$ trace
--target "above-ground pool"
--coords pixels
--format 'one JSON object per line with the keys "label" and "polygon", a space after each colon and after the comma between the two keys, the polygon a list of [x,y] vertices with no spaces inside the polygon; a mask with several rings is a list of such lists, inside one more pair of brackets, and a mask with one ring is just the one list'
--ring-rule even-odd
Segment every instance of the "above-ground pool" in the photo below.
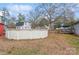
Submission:
{"label": "above-ground pool", "polygon": [[7,39],[13,39],[17,40],[24,39],[35,39],[46,38],[48,35],[48,30],[6,30],[6,34],[5,35]]}

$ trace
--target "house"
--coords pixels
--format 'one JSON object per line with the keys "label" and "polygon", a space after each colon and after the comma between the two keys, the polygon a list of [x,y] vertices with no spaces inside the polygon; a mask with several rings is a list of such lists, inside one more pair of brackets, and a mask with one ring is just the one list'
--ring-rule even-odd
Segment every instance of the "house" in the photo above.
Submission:
{"label": "house", "polygon": [[31,29],[31,24],[28,22],[20,22],[16,23],[16,29]]}
{"label": "house", "polygon": [[63,33],[73,33],[77,35],[79,35],[79,21],[78,21],[73,24],[69,26],[63,26],[60,28]]}
{"label": "house", "polygon": [[10,23],[5,26],[9,29],[16,29],[16,24],[12,23]]}
{"label": "house", "polygon": [[73,32],[72,26],[70,25],[65,25],[62,23],[61,22],[60,27],[56,28],[57,32],[60,33],[68,34],[72,34]]}
{"label": "house", "polygon": [[77,35],[79,35],[79,21],[77,22],[73,25],[74,27],[74,33]]}

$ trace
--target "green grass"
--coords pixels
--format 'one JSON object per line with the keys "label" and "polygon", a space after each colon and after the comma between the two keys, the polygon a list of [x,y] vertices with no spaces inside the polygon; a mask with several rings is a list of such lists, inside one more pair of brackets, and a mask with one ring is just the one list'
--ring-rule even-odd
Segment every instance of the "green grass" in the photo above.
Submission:
{"label": "green grass", "polygon": [[36,48],[15,48],[7,52],[8,54],[13,55],[37,55],[35,54],[40,55],[41,54],[42,55],[46,55],[48,54],[44,52],[40,52],[40,50]]}
{"label": "green grass", "polygon": [[79,39],[73,39],[68,43],[76,49],[76,54],[79,54]]}
{"label": "green grass", "polygon": [[71,45],[75,47],[79,47],[79,39],[72,39],[70,42]]}
{"label": "green grass", "polygon": [[79,36],[74,35],[70,35],[69,34],[65,35],[65,36],[67,40],[69,45],[76,49],[76,54],[79,54]]}
{"label": "green grass", "polygon": [[79,47],[79,36],[67,34],[68,35],[64,35],[64,36],[70,45],[75,47]]}

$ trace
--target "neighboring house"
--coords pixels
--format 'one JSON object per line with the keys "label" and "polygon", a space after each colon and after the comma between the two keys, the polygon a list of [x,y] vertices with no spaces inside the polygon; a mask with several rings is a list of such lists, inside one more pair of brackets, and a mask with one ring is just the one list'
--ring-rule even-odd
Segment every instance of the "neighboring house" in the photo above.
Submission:
{"label": "neighboring house", "polygon": [[31,29],[31,24],[28,22],[20,22],[16,23],[16,29]]}
{"label": "neighboring house", "polygon": [[9,29],[16,29],[16,25],[14,23],[10,23],[5,26]]}
{"label": "neighboring house", "polygon": [[74,33],[78,35],[79,35],[79,21],[75,23],[74,26]]}
{"label": "neighboring house", "polygon": [[63,26],[59,28],[56,28],[57,31],[59,31],[59,33],[70,34],[74,33],[73,32],[70,26]]}
{"label": "neighboring house", "polygon": [[[79,35],[79,21],[78,21],[71,26],[64,26],[60,28],[59,29],[64,33],[73,33],[77,35]],[[57,27],[57,29],[58,29],[58,28]]]}

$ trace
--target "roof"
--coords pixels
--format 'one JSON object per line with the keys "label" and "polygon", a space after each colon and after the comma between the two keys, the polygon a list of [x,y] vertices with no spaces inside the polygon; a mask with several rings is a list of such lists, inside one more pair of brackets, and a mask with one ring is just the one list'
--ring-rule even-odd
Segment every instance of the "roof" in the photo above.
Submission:
{"label": "roof", "polygon": [[24,24],[24,22],[20,22],[16,23],[16,26],[23,26]]}
{"label": "roof", "polygon": [[79,24],[79,22],[78,20],[75,24],[74,22],[74,26],[76,24]]}
{"label": "roof", "polygon": [[0,25],[5,25],[2,23],[0,23]]}
{"label": "roof", "polygon": [[6,26],[9,28],[16,28],[16,25],[12,23],[11,23]]}

